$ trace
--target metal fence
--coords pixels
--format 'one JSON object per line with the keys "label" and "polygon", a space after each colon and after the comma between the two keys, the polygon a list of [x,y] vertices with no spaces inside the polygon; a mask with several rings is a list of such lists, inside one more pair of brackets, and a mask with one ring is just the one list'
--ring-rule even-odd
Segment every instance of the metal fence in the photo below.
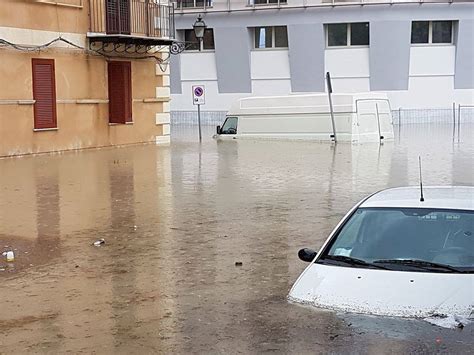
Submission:
{"label": "metal fence", "polygon": [[[197,111],[171,111],[171,124],[176,125],[187,125],[189,126],[198,125]],[[201,111],[201,121],[202,125],[211,125],[213,126],[220,125],[224,122],[226,115],[226,111]]]}
{"label": "metal fence", "polygon": [[455,105],[450,109],[400,109],[392,111],[393,123],[396,125],[416,124],[437,123],[458,124],[459,122],[464,123],[474,123],[474,106],[470,105]]}

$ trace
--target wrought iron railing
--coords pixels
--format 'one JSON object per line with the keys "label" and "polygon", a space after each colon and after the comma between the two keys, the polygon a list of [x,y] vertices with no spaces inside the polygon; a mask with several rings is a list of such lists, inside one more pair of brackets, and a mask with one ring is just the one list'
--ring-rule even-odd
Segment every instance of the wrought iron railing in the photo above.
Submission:
{"label": "wrought iron railing", "polygon": [[162,38],[174,38],[175,29],[174,26],[174,6],[161,4],[159,0],[89,0],[90,18],[90,32],[113,35],[127,35],[143,37]]}

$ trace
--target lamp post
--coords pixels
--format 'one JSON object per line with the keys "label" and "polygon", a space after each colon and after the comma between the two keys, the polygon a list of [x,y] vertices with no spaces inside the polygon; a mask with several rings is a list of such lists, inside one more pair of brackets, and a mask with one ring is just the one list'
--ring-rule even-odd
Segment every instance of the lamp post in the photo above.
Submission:
{"label": "lamp post", "polygon": [[193,25],[193,28],[195,35],[199,42],[199,50],[201,50],[203,37],[204,37],[205,29],[208,27],[202,19],[201,15],[199,14],[197,19]]}
{"label": "lamp post", "polygon": [[[193,25],[193,28],[195,35],[199,42],[199,51],[201,51],[202,47],[202,43],[205,31],[207,27],[200,14],[199,14],[197,19]],[[201,143],[202,139],[201,126],[200,107],[200,104],[197,105],[198,110],[198,114],[199,136],[199,140]]]}

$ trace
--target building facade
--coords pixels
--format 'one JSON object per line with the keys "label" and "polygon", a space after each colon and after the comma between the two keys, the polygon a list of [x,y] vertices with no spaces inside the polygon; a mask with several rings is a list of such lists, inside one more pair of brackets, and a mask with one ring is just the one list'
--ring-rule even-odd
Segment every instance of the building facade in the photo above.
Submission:
{"label": "building facade", "polygon": [[206,86],[206,105],[201,109],[209,114],[226,111],[234,100],[247,96],[287,95],[291,93],[322,92],[326,91],[325,72],[331,72],[333,92],[354,92],[383,91],[388,93],[393,109],[450,109],[454,104],[474,105],[474,3],[470,1],[355,0],[351,2],[334,0],[252,0],[248,2],[223,0],[185,0],[177,2],[176,19],[176,32],[179,40],[195,42],[191,28],[198,14],[202,14],[208,29],[201,48],[191,42],[185,52],[173,59],[171,67],[171,84],[172,112],[178,117],[193,115],[191,85],[201,84]]}
{"label": "building facade", "polygon": [[169,56],[168,49],[174,38],[173,7],[159,1],[126,0],[3,0],[0,12],[0,71],[2,82],[0,89],[0,156],[7,156],[148,142],[169,143],[169,68],[164,64]]}

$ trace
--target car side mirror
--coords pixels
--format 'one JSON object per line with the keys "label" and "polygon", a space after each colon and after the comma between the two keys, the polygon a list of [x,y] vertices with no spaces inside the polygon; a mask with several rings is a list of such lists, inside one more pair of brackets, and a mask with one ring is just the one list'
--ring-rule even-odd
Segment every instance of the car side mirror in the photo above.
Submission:
{"label": "car side mirror", "polygon": [[221,134],[221,126],[217,126],[216,128],[216,132],[217,134]]}
{"label": "car side mirror", "polygon": [[312,262],[316,256],[317,254],[317,252],[311,249],[307,248],[304,248],[299,250],[298,255],[299,259],[306,262]]}

